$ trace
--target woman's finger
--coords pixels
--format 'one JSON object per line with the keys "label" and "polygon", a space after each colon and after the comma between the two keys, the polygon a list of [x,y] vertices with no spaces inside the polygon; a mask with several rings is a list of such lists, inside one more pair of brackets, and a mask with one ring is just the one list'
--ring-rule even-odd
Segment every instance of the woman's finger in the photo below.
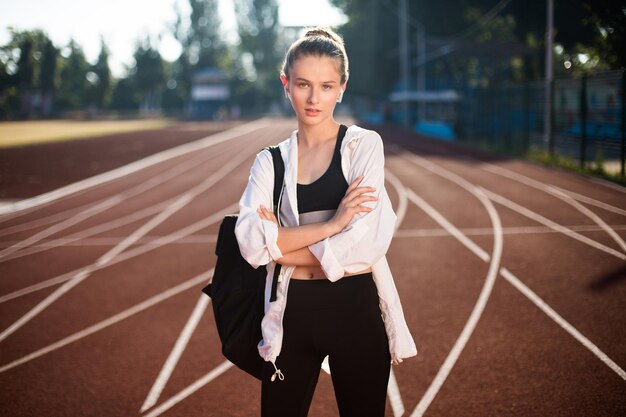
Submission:
{"label": "woman's finger", "polygon": [[376,191],[374,187],[359,187],[348,194],[344,197],[349,201],[350,201],[366,193],[372,193]]}
{"label": "woman's finger", "polygon": [[346,195],[356,188],[361,182],[364,178],[364,176],[361,176],[356,179],[356,180],[352,182],[346,191]]}

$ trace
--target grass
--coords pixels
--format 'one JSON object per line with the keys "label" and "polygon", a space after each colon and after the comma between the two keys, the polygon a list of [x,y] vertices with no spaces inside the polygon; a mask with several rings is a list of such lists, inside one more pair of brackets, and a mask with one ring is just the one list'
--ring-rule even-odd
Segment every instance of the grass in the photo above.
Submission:
{"label": "grass", "polygon": [[46,143],[90,138],[112,134],[142,130],[158,129],[172,125],[174,121],[165,119],[147,119],[143,120],[121,120],[87,121],[59,120],[5,122],[0,122],[0,148],[19,147]]}
{"label": "grass", "polygon": [[548,152],[544,150],[536,148],[531,148],[526,157],[530,160],[576,172],[584,175],[588,175],[598,177],[626,186],[626,177],[622,176],[620,172],[610,172],[605,169],[603,158],[600,153],[595,161],[588,163],[581,167],[580,162],[576,159],[563,156],[556,153],[552,155]]}
{"label": "grass", "polygon": [[[538,147],[532,147],[527,151],[523,150],[518,142],[514,141],[508,143],[501,141],[491,141],[486,139],[474,138],[461,138],[458,143],[500,155],[526,159],[547,165],[554,166],[581,174],[602,178],[618,184],[626,186],[626,177],[621,176],[619,164],[614,163],[606,164],[601,152],[598,153],[595,161],[589,161],[581,168],[579,160],[561,155],[557,154],[552,155],[548,152]],[[606,167],[610,164],[610,168]]]}

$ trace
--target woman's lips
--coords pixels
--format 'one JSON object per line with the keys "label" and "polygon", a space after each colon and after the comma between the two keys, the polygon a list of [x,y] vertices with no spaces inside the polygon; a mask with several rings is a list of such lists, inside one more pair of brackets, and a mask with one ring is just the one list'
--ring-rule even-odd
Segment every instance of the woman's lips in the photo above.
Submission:
{"label": "woman's lips", "polygon": [[306,112],[307,116],[316,116],[322,111],[315,109],[305,109],[305,114]]}

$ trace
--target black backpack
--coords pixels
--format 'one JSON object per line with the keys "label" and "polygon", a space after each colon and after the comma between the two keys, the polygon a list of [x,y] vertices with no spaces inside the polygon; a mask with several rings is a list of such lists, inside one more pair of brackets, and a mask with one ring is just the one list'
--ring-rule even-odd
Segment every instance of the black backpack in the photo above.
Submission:
{"label": "black backpack", "polygon": [[[235,365],[258,379],[261,379],[264,360],[260,357],[257,347],[262,338],[261,323],[264,313],[264,304],[265,282],[267,271],[265,265],[255,269],[247,263],[241,255],[235,233],[237,215],[227,215],[220,225],[216,246],[217,259],[212,280],[202,291],[211,298],[215,321],[222,346],[222,354]],[[274,213],[278,219],[278,206],[284,178],[284,164],[278,147],[267,147],[272,155],[275,176],[273,193]],[[273,277],[271,301],[275,300],[277,283],[280,265],[276,264]]]}

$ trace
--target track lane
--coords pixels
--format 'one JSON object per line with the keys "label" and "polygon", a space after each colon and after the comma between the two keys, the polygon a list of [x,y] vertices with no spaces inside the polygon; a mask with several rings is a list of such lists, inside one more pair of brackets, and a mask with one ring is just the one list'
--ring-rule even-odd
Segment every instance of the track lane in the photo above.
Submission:
{"label": "track lane", "polygon": [[[425,415],[450,415],[450,409],[468,415],[525,415],[541,413],[565,415],[572,410],[620,411],[621,384],[612,382],[610,374],[620,378],[500,276],[472,337]],[[14,378],[6,380],[17,401],[14,410],[40,411],[48,403],[61,415],[67,408],[87,416],[106,409],[109,415],[137,415],[157,375],[198,300],[199,285],[137,315],[32,362],[0,374],[0,385],[7,374]],[[394,238],[389,257],[408,321],[418,345],[419,356],[394,368],[400,394],[407,410],[414,409],[457,338],[474,305],[489,266],[452,238],[432,235],[440,226],[412,204],[408,205],[400,230],[430,234]],[[542,233],[504,233],[503,264],[621,365],[621,341],[614,335],[624,307],[619,278],[605,278],[623,266],[618,259],[606,261],[591,248],[559,233],[546,233],[542,225]],[[154,288],[166,289],[212,264],[211,245],[205,240],[194,243],[166,245],[99,271],[101,278],[77,287],[77,293],[61,302],[52,320],[33,321],[0,345],[4,357],[6,351],[27,351],[35,340],[55,340],[67,333],[60,328],[54,331],[49,323],[79,314],[72,327],[75,331],[94,323],[96,317],[105,318],[147,297]],[[487,216],[465,191],[387,151],[388,168],[404,185],[409,186],[462,230],[481,229],[486,233],[469,236],[478,246],[489,253],[494,245]],[[246,416],[258,414],[259,385],[231,368],[162,414],[192,416],[210,410],[216,415]],[[159,407],[222,364],[210,314],[203,316],[157,402],[148,412]],[[206,192],[153,230],[152,237],[176,232],[215,210],[215,197]],[[462,175],[476,185],[504,184],[483,170],[426,153],[427,158]],[[331,386],[323,373],[312,409],[316,416],[337,415]],[[233,177],[216,186],[215,195],[239,197],[251,160],[244,162]],[[539,202],[533,208],[568,225],[598,226],[556,206]],[[495,205],[505,227],[539,227],[537,223],[505,207]],[[34,388],[42,397],[29,400],[26,385],[9,381],[34,378],[35,371],[45,375]],[[540,200],[542,192],[530,195],[527,188],[507,183],[499,192]],[[603,243],[617,243],[603,231],[580,232]],[[190,237],[215,235],[215,225],[195,230]],[[93,237],[122,237],[129,231],[122,227]],[[81,384],[54,382],[62,375],[70,375]],[[590,382],[573,387],[566,384],[583,376]],[[398,208],[399,196],[388,183],[394,206]],[[612,223],[600,214],[610,224],[623,225],[623,216],[611,211],[619,220]],[[605,284],[590,292],[589,281]],[[285,134],[289,128],[276,122],[276,128]],[[255,146],[252,138],[241,141],[241,145]],[[142,245],[133,245],[119,256],[132,252]],[[67,400],[46,399],[47,392]],[[275,144],[278,133],[265,139]],[[568,353],[567,361],[559,357],[559,351]],[[64,202],[59,209],[80,203]],[[192,184],[183,180],[176,185],[183,187]],[[45,252],[24,257],[40,258]],[[599,206],[586,205],[596,213]],[[106,223],[106,218],[98,218],[96,223]],[[18,400],[32,401],[27,407]],[[106,355],[117,354],[117,362]],[[394,415],[388,404],[387,415]],[[548,255],[543,249],[554,248]],[[582,393],[573,401],[572,394]],[[95,308],[85,309],[86,302]]]}

